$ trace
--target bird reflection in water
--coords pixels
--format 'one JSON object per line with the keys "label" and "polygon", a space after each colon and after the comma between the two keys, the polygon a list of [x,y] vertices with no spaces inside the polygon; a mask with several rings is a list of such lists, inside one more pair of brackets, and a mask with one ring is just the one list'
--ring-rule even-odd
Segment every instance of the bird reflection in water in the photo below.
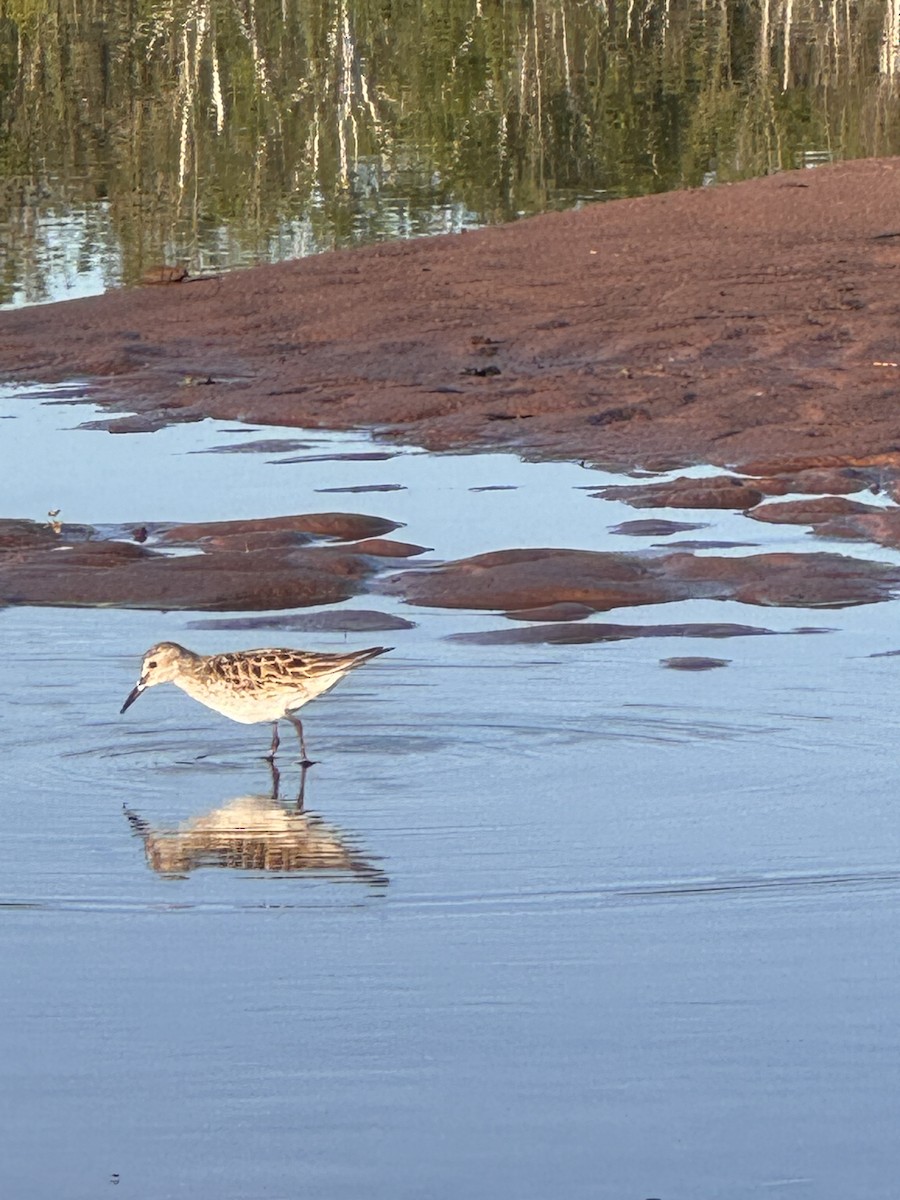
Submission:
{"label": "bird reflection in water", "polygon": [[384,872],[352,845],[352,839],[318,815],[305,809],[306,767],[302,772],[299,796],[289,802],[278,797],[279,774],[274,767],[272,795],[242,795],[203,815],[195,817],[172,829],[156,828],[127,806],[124,811],[135,833],[142,838],[148,865],[155,871],[165,876],[184,876],[195,869],[215,867],[269,872],[281,875],[307,873],[337,879],[355,880],[383,889],[389,882]]}

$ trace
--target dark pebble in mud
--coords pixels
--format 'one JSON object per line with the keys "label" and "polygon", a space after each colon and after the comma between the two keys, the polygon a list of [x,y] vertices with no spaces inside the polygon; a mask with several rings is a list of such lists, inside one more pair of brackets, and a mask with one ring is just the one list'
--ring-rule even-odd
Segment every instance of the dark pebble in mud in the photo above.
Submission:
{"label": "dark pebble in mud", "polygon": [[739,625],[717,624],[622,625],[607,623],[595,623],[582,625],[555,624],[447,635],[447,640],[477,645],[528,644],[575,645],[653,637],[675,637],[718,638],[774,635],[775,631],[764,628]]}
{"label": "dark pebble in mud", "polygon": [[415,628],[415,623],[400,617],[372,610],[348,610],[331,612],[242,618],[201,619],[188,622],[187,629],[217,629],[234,630],[257,629],[275,629],[302,632],[367,632],[396,631]]}
{"label": "dark pebble in mud", "polygon": [[364,485],[340,487],[321,488],[313,489],[318,493],[342,493],[351,494],[373,492],[391,492],[401,490],[407,490],[405,485],[395,484],[373,484],[369,485]]}
{"label": "dark pebble in mud", "polygon": [[235,444],[218,445],[200,450],[189,451],[192,454],[229,454],[252,453],[287,453],[310,448],[311,443],[286,438],[284,439],[265,439]]}
{"label": "dark pebble in mud", "polygon": [[654,537],[709,527],[709,523],[697,523],[670,521],[662,519],[630,520],[608,528],[610,533],[641,537]]}
{"label": "dark pebble in mud", "polygon": [[660,660],[660,665],[667,668],[685,671],[703,671],[728,666],[732,660],[719,659],[702,657],[674,657]]}

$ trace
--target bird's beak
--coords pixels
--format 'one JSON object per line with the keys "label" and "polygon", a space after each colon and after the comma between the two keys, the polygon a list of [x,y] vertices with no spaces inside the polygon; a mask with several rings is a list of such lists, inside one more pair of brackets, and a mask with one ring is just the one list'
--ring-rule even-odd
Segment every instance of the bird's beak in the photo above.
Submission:
{"label": "bird's beak", "polygon": [[147,685],[144,678],[141,678],[128,696],[120,711],[120,715],[128,709],[145,689]]}

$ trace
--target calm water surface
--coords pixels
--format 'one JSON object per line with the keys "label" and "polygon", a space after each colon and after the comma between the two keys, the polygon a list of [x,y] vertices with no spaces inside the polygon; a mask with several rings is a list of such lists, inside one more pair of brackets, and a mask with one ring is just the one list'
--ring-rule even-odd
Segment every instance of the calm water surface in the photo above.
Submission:
{"label": "calm water surface", "polygon": [[[377,594],[347,603],[410,616],[415,628],[376,635],[189,629],[202,614],[8,608],[0,612],[0,781],[4,797],[0,849],[0,1052],[5,1139],[0,1175],[2,1195],[92,1200],[114,1186],[121,1197],[344,1197],[697,1198],[793,1196],[861,1200],[891,1195],[897,1176],[900,835],[896,818],[897,658],[868,656],[899,647],[898,603],[819,613],[697,601],[610,614],[621,621],[730,620],[784,631],[818,625],[831,633],[684,642],[669,638],[576,647],[467,646],[445,635],[504,624],[496,615],[408,608]],[[439,558],[528,543],[623,549],[648,543],[607,532],[635,510],[589,498],[582,485],[612,478],[573,464],[525,464],[510,456],[429,456],[409,449],[384,462],[272,463],[280,456],[192,453],[263,437],[303,437],[317,454],[369,446],[361,437],[200,424],[141,436],[72,429],[93,409],[44,404],[23,388],[0,398],[0,426],[9,455],[0,486],[0,513],[38,518],[54,507],[69,521],[210,519],[344,508],[392,517]],[[171,689],[156,689],[119,717],[144,648],[163,637],[206,651],[282,641],[329,650],[387,640],[396,647],[307,710],[307,736],[320,762],[307,774],[305,819],[291,809],[300,776],[285,738],[280,803],[272,803],[265,728],[232,725]],[[328,862],[292,871],[249,869],[253,845],[225,866],[153,870],[152,845],[194,848],[251,806],[303,857],[315,837]],[[833,548],[792,527],[769,527],[734,514],[639,513],[713,522],[689,537],[727,537],[784,549]],[[729,658],[727,669],[694,674],[661,669],[659,660],[683,653]],[[317,488],[398,482],[406,490],[343,496]]]}

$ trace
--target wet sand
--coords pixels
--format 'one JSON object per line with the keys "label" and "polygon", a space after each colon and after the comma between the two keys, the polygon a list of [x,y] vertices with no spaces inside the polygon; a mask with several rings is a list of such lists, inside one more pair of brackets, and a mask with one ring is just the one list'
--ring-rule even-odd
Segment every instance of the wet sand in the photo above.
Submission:
{"label": "wet sand", "polygon": [[657,466],[691,462],[788,466],[866,460],[897,462],[896,388],[900,361],[896,285],[900,256],[900,159],[858,161],[728,186],[612,202],[470,233],[333,253],[193,283],[143,288],[0,314],[0,374],[52,382],[82,374],[96,382],[94,398],[137,416],[113,418],[111,429],[138,430],[202,416],[304,427],[372,426],[428,448],[507,447],[531,455]]}

